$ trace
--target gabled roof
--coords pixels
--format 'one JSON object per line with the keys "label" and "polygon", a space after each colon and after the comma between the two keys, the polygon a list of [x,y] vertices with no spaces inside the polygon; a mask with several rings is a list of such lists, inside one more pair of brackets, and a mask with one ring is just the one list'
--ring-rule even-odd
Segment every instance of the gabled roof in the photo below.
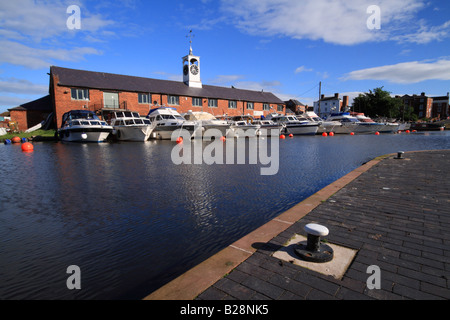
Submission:
{"label": "gabled roof", "polygon": [[184,96],[207,98],[213,98],[231,100],[271,103],[276,104],[284,104],[284,102],[270,92],[256,91],[232,88],[204,85],[200,88],[192,88],[181,82],[131,76],[80,70],[51,66],[50,71],[51,75],[57,75],[59,80],[56,85],[72,87],[88,88],[104,90],[111,90],[135,92],[158,94],[166,94]]}
{"label": "gabled roof", "polygon": [[13,110],[18,111],[49,111],[49,112],[53,111],[52,103],[51,100],[50,95],[48,95],[38,99],[21,105],[7,110],[9,110],[9,111]]}
{"label": "gabled roof", "polygon": [[285,102],[286,104],[290,103],[297,106],[305,106],[304,104],[299,101],[295,99],[291,99]]}
{"label": "gabled roof", "polygon": [[328,97],[324,97],[320,99],[320,101],[324,101],[337,100],[343,100],[339,97],[334,96],[330,96]]}

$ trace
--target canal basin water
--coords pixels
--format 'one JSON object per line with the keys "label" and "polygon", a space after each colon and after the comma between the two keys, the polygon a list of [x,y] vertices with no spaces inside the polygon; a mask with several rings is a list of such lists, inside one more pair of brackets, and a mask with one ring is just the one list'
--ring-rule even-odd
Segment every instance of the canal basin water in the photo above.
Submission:
{"label": "canal basin water", "polygon": [[[298,136],[279,141],[279,172],[272,176],[261,176],[260,165],[239,164],[207,165],[174,165],[171,160],[171,153],[176,143],[169,141],[151,141],[144,143],[106,143],[102,144],[36,143],[33,153],[23,153],[18,145],[0,145],[0,152],[3,166],[0,172],[2,198],[0,202],[0,272],[1,278],[0,299],[140,299],[182,273],[263,224],[325,186],[373,158],[388,153],[417,150],[450,149],[450,133],[446,131],[408,134],[348,135],[302,137]],[[81,271],[81,290],[69,290],[66,285],[67,269],[71,265],[78,265]]]}

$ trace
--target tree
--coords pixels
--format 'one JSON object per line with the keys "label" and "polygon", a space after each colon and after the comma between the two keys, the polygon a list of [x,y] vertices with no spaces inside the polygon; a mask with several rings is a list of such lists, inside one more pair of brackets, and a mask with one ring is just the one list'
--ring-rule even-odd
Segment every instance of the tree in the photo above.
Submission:
{"label": "tree", "polygon": [[370,117],[381,117],[396,118],[401,116],[400,112],[401,112],[403,105],[401,99],[396,98],[392,97],[390,92],[383,90],[383,87],[379,87],[372,90],[367,93],[361,94],[354,99],[353,106],[353,110],[357,112],[361,112]]}

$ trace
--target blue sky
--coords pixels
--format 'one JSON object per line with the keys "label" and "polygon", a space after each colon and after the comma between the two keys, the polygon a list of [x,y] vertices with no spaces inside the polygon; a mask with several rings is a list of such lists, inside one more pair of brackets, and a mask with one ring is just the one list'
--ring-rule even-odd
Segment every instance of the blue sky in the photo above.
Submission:
{"label": "blue sky", "polygon": [[[337,93],[353,97],[360,93],[382,86],[393,94],[419,94],[424,91],[429,96],[446,95],[450,90],[450,4],[448,0],[254,0],[126,1],[40,1],[16,0],[0,2],[0,112],[48,94],[48,74],[50,65],[86,70],[182,81],[182,57],[189,52],[189,39],[185,36],[193,29],[193,52],[201,57],[201,80],[205,84],[270,91],[284,100],[294,98],[310,105],[319,97],[319,82],[322,82],[322,93],[326,95]],[[66,22],[74,15],[66,10],[71,4],[80,7],[81,29],[69,29]],[[379,12],[369,8],[375,5]],[[379,29],[373,27],[379,20]]]}

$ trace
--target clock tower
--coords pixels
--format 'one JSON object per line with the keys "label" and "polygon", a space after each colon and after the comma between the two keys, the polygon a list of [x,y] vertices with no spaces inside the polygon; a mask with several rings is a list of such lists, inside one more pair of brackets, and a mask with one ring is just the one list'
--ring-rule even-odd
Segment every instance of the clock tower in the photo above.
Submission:
{"label": "clock tower", "polygon": [[[192,46],[190,46],[189,54],[182,58],[183,64],[183,82],[190,87],[198,88],[202,88],[202,84],[200,78],[200,57],[193,55]],[[189,37],[191,38],[190,42],[191,45],[193,35],[191,30]]]}

